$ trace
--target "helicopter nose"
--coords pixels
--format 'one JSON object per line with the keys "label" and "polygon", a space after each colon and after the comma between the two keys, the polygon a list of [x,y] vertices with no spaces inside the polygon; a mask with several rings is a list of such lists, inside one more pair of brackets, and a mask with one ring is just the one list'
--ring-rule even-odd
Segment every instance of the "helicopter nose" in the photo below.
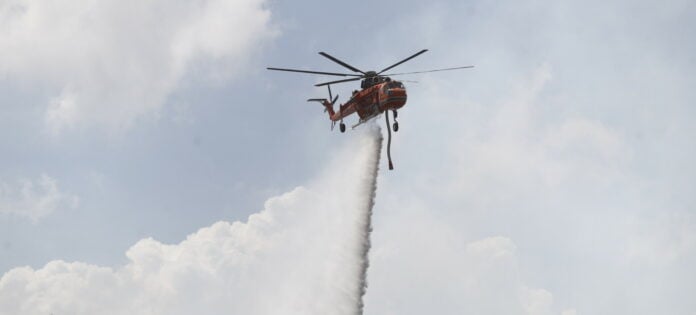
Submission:
{"label": "helicopter nose", "polygon": [[394,95],[399,95],[404,94],[404,89],[396,87],[392,87],[394,88],[389,88],[387,92],[387,95],[391,96]]}

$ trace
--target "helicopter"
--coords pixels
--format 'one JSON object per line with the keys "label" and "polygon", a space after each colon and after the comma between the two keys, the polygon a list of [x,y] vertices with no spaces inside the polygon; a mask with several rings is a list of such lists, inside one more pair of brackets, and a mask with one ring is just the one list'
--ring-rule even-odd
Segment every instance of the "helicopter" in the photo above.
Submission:
{"label": "helicopter", "polygon": [[[402,81],[392,80],[392,76],[454,70],[460,69],[473,68],[472,65],[432,70],[384,74],[382,74],[428,51],[428,49],[424,49],[379,71],[364,71],[352,66],[325,52],[319,52],[320,55],[350,70],[355,73],[346,73],[267,67],[268,70],[293,72],[322,75],[349,77],[352,78],[331,81],[315,84],[316,87],[327,86],[329,98],[309,98],[307,102],[318,102],[324,106],[324,111],[328,113],[332,131],[338,121],[340,133],[346,132],[346,126],[343,121],[348,116],[357,113],[359,120],[352,128],[356,127],[367,122],[384,112],[387,127],[388,139],[387,153],[389,162],[389,169],[393,170],[390,152],[391,136],[391,130],[397,132],[400,128],[397,120],[398,110],[406,104],[407,99],[406,88]],[[349,82],[361,80],[360,90],[354,90],[351,96],[347,102],[338,106],[338,110],[334,110],[334,105],[338,99],[338,95],[333,97],[331,89],[332,84]],[[388,111],[391,110],[394,118],[394,124],[390,126]]]}

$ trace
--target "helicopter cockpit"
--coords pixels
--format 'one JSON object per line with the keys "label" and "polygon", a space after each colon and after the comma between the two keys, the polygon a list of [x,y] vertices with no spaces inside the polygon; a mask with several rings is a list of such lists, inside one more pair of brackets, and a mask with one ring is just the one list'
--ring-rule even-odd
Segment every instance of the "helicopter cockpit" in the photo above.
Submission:
{"label": "helicopter cockpit", "polygon": [[370,87],[383,82],[388,82],[392,80],[388,77],[376,76],[370,76],[372,77],[367,77],[361,81],[361,89],[369,88]]}
{"label": "helicopter cockpit", "polygon": [[391,89],[396,88],[403,89],[405,88],[403,84],[403,83],[396,81],[392,81],[386,85],[386,88]]}

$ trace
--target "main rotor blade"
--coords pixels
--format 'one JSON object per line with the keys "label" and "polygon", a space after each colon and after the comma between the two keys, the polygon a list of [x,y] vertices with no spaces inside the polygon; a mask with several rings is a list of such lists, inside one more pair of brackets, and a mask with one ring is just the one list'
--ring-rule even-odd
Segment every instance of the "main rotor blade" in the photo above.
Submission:
{"label": "main rotor blade", "polygon": [[282,68],[277,68],[269,67],[266,69],[271,70],[280,71],[295,72],[326,75],[341,76],[360,76],[362,75],[354,74],[337,73],[331,72],[314,71],[306,70],[290,69]]}
{"label": "main rotor blade", "polygon": [[364,76],[365,72],[362,71],[338,59],[324,52],[319,52],[319,54],[351,70],[355,72],[359,72],[363,74]]}
{"label": "main rotor blade", "polygon": [[319,84],[315,84],[317,87],[326,85],[340,83],[354,81],[362,79],[362,78],[358,77],[360,78],[353,78],[340,80],[328,82],[321,83]]}
{"label": "main rotor blade", "polygon": [[416,57],[419,55],[424,53],[428,51],[428,49],[424,49],[409,57],[390,66],[377,73],[380,74],[399,65]]}
{"label": "main rotor blade", "polygon": [[449,68],[441,69],[430,70],[413,72],[399,73],[387,74],[381,75],[384,76],[392,76],[399,75],[412,74],[425,73],[432,72],[445,71],[461,69],[472,68],[475,66],[471,65],[473,66],[466,66]]}

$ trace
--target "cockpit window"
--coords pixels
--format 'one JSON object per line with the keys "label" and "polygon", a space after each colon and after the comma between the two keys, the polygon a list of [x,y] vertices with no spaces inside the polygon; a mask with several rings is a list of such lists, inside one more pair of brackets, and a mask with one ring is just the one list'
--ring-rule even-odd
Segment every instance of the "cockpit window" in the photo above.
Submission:
{"label": "cockpit window", "polygon": [[389,83],[389,88],[398,88],[403,89],[404,87],[402,83],[401,82],[393,81]]}

